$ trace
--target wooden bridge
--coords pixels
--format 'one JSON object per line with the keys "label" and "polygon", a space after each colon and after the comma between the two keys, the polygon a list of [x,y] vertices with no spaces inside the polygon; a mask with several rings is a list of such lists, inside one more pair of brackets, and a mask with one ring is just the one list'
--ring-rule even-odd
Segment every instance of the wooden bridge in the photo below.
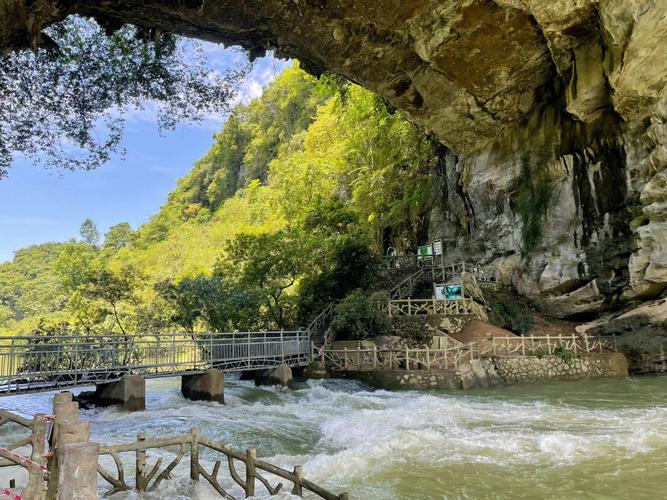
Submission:
{"label": "wooden bridge", "polygon": [[20,337],[0,340],[0,396],[24,392],[51,390],[55,388],[108,383],[133,375],[152,378],[203,373],[212,369],[228,372],[269,369],[282,365],[290,367],[307,366],[311,358],[311,344],[308,331],[275,331],[263,332],[188,334],[184,333],[128,335],[85,335]]}

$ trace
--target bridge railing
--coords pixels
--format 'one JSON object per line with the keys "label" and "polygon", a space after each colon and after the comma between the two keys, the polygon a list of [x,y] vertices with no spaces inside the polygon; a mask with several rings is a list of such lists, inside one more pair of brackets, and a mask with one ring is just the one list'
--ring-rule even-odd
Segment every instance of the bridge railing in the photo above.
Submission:
{"label": "bridge railing", "polygon": [[198,333],[193,334],[181,333],[130,335],[89,335],[23,337],[10,339],[0,339],[0,393],[22,390],[35,390],[51,386],[79,385],[114,380],[125,374],[139,374],[152,377],[218,368],[228,371],[265,368],[281,364],[304,365],[310,361],[310,341],[305,331],[275,331],[270,332]]}

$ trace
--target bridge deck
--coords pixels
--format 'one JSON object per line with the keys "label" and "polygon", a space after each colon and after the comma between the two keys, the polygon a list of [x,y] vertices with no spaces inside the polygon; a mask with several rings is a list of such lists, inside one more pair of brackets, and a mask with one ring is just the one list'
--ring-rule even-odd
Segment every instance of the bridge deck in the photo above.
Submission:
{"label": "bridge deck", "polygon": [[183,333],[131,335],[57,336],[24,337],[0,340],[0,396],[25,392],[46,391],[56,388],[95,384],[117,380],[124,375],[135,374],[151,378],[164,377],[204,371],[210,368],[217,368],[227,372],[264,369],[284,364],[291,366],[306,366],[311,360],[311,345],[308,333],[304,331],[282,331],[276,332],[212,333],[187,334]]}

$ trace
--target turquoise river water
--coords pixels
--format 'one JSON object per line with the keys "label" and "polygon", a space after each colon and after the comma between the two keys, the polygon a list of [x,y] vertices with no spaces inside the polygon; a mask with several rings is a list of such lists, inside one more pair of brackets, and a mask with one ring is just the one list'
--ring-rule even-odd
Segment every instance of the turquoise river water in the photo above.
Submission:
{"label": "turquoise river water", "polygon": [[[256,388],[231,376],[225,382],[226,405],[189,402],[180,395],[178,378],[147,381],[147,412],[129,413],[111,408],[81,412],[92,421],[93,440],[107,444],[133,441],[141,431],[151,438],[187,433],[192,426],[199,426],[203,434],[240,449],[256,446],[259,456],[280,465],[304,464],[305,476],[337,492],[347,491],[353,499],[416,499],[443,498],[462,499],[605,498],[635,499],[667,497],[667,377],[587,380],[459,392],[376,391],[355,382],[336,380],[303,382],[294,389]],[[141,495],[126,493],[112,497],[122,499],[219,499],[204,482],[194,485],[189,482],[186,459],[158,491]],[[0,404],[32,412],[49,411],[52,393],[2,398]],[[218,456],[203,454],[209,470]],[[128,474],[133,466],[132,455],[125,456]],[[159,453],[150,452],[148,462],[152,464]]]}

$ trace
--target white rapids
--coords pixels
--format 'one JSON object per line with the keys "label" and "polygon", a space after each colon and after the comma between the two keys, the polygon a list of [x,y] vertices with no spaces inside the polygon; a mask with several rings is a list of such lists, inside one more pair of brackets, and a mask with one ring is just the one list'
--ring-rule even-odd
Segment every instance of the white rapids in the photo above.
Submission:
{"label": "white rapids", "polygon": [[[131,413],[112,408],[82,411],[82,416],[92,421],[92,440],[105,444],[132,442],[140,432],[155,438],[187,433],[195,425],[203,434],[238,449],[257,448],[258,456],[285,467],[303,463],[305,477],[336,492],[347,491],[352,499],[487,498],[627,498],[662,497],[667,488],[667,377],[553,383],[541,386],[519,386],[482,391],[460,392],[375,391],[355,382],[338,380],[302,382],[295,390],[257,387],[229,376],[225,382],[226,405],[188,402],[180,395],[178,378],[147,381],[147,411]],[[173,499],[212,499],[220,497],[204,482],[192,486],[186,459],[157,491],[145,494],[123,493],[112,498]],[[0,405],[33,413],[50,411],[52,393],[0,398]],[[227,474],[224,461],[220,471],[232,493],[240,496]],[[206,452],[201,456],[209,471],[218,456]],[[126,472],[131,476],[133,457],[125,454]],[[150,451],[148,461],[151,465],[162,452]],[[1,486],[6,486],[7,470],[0,475]]]}

